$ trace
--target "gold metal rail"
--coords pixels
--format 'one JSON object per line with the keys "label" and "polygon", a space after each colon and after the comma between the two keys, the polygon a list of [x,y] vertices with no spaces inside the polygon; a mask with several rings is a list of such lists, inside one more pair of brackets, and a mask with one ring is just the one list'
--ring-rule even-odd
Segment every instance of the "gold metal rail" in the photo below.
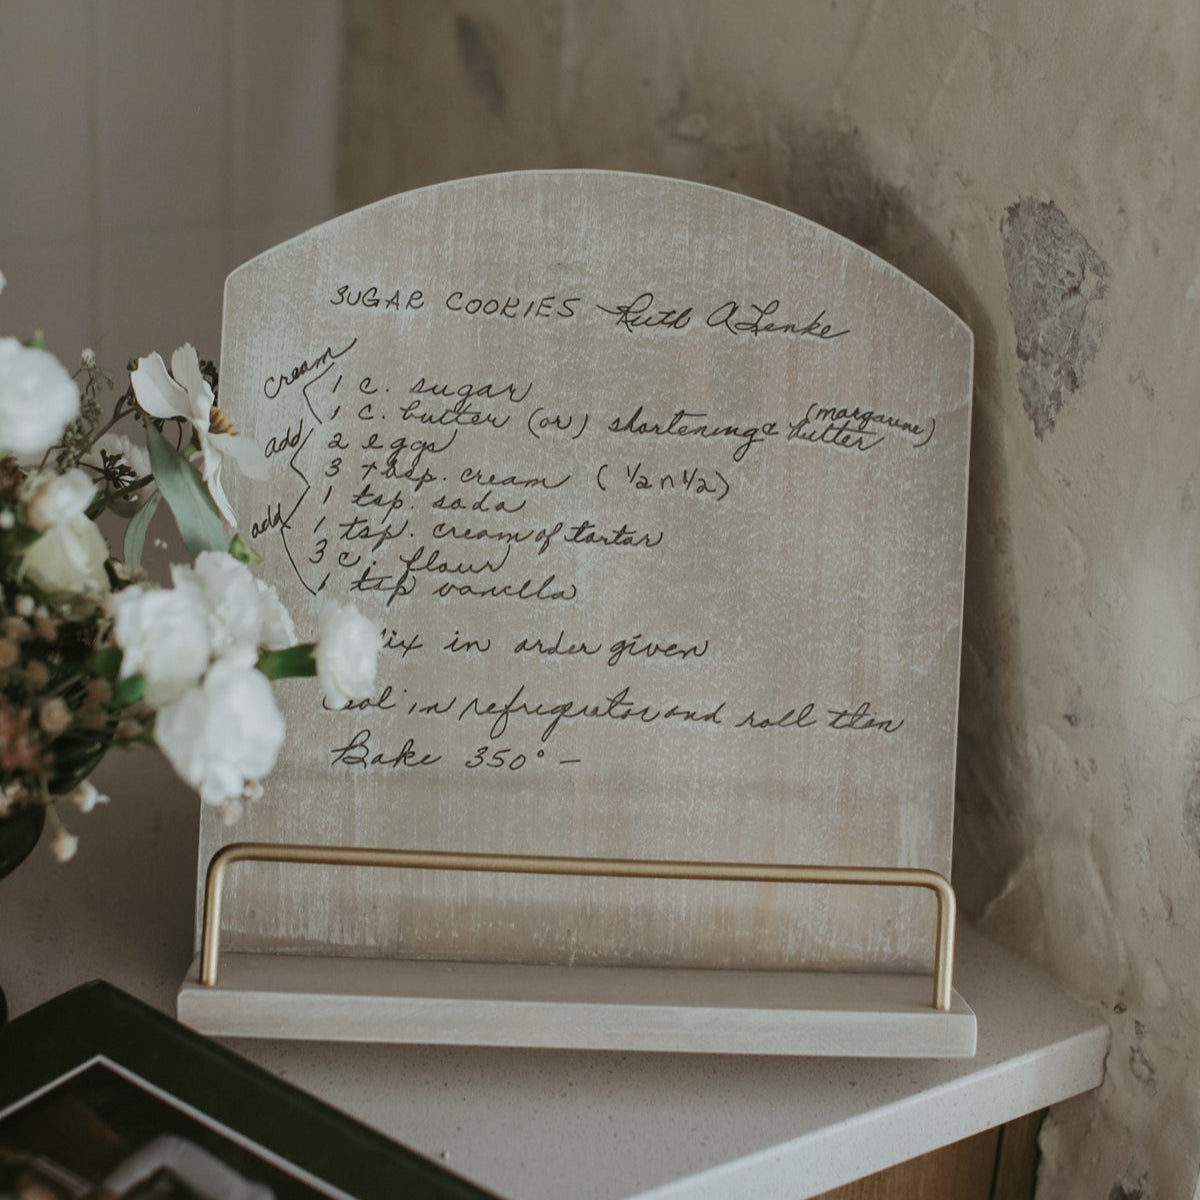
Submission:
{"label": "gold metal rail", "polygon": [[217,984],[222,898],[227,869],[240,861],[552,875],[910,887],[932,890],[937,900],[936,944],[933,983],[933,1007],[941,1012],[951,1009],[956,902],[952,886],[936,871],[917,868],[859,867],[618,859],[497,854],[262,843],[232,843],[214,854],[207,872],[201,947],[200,983],[209,987]]}

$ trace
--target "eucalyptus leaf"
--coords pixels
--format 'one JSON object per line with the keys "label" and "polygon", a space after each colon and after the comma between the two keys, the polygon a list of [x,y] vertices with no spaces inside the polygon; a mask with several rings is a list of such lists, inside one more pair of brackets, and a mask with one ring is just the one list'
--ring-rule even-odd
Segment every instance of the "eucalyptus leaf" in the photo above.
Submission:
{"label": "eucalyptus leaf", "polygon": [[162,491],[155,491],[146,502],[130,520],[127,526],[124,541],[124,562],[127,567],[134,568],[140,566],[145,540],[150,523],[162,499]]}
{"label": "eucalyptus leaf", "polygon": [[200,476],[181,454],[152,426],[148,425],[146,431],[152,469],[162,495],[171,510],[188,550],[195,556],[205,550],[225,551],[229,539],[223,522],[209,493]]}

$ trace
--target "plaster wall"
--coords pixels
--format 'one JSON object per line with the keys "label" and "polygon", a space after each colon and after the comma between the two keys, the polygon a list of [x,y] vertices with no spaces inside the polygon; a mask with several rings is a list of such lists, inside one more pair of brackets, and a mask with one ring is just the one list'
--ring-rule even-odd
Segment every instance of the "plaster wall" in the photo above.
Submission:
{"label": "plaster wall", "polygon": [[1197,379],[1200,375],[1200,158],[1193,152],[1200,113],[1200,6],[1181,0],[982,0],[915,4],[906,0],[658,0],[409,0],[348,0],[338,207],[347,209],[413,186],[489,171],[542,166],[612,167],[686,177],[742,191],[813,218],[882,254],[965,316],[978,338],[954,878],[967,915],[985,931],[1044,963],[1066,987],[1107,1014],[1114,1033],[1106,1081],[1099,1093],[1056,1109],[1043,1131],[1042,1200],[1189,1200],[1200,1164],[1200,968],[1200,657]]}

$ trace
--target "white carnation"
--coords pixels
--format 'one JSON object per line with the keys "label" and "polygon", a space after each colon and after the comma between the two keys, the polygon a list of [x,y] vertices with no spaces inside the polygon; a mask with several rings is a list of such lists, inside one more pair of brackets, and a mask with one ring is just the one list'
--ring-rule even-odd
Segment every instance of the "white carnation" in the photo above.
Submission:
{"label": "white carnation", "polygon": [[256,580],[247,566],[224,551],[205,551],[198,555],[192,567],[175,565],[172,569],[172,577],[177,589],[191,587],[196,589],[206,611],[211,651],[214,657],[222,657],[246,647],[256,650],[260,645],[263,621],[261,594]]}
{"label": "white carnation", "polygon": [[377,662],[382,643],[379,629],[353,606],[330,604],[321,612],[315,656],[318,676],[329,707],[340,709],[352,700],[369,696],[374,687]]}
{"label": "white carnation", "polygon": [[293,621],[287,609],[279,598],[275,588],[256,578],[255,582],[258,588],[262,614],[261,647],[268,650],[285,649],[297,643],[297,636]]}
{"label": "white carnation", "polygon": [[72,468],[61,474],[45,470],[33,473],[21,484],[21,494],[25,507],[25,521],[34,531],[42,531],[85,513],[97,489],[84,471],[78,468]]}
{"label": "white carnation", "polygon": [[113,595],[111,605],[114,621],[114,636],[122,651],[121,678],[141,673],[146,681],[145,699],[152,707],[159,708],[177,700],[201,678],[211,657],[207,612],[198,591],[190,588],[162,589],[129,587]]}
{"label": "white carnation", "polygon": [[26,579],[44,592],[51,599],[60,601],[75,596],[101,597],[109,591],[110,585],[105,566],[109,556],[109,549],[101,532],[89,518],[81,513],[52,525],[26,550],[21,559],[20,578]]}
{"label": "white carnation", "polygon": [[78,415],[80,404],[79,393],[69,373],[48,351],[25,346],[13,337],[0,338],[0,453],[9,452],[26,461],[41,455],[58,441],[68,423]]}
{"label": "white carnation", "polygon": [[155,725],[155,740],[179,775],[199,791],[203,802],[221,807],[240,802],[249,782],[259,780],[273,769],[285,732],[284,720],[277,708],[269,681],[240,655],[214,663],[201,685],[159,711]]}

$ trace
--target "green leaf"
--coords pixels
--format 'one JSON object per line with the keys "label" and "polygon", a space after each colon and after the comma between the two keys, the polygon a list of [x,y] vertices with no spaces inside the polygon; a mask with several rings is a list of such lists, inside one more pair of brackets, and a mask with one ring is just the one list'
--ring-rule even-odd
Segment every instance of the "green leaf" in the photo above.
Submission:
{"label": "green leaf", "polygon": [[238,561],[251,568],[258,566],[263,560],[262,556],[242,538],[241,534],[235,534],[228,547],[228,553]]}
{"label": "green leaf", "polygon": [[114,689],[114,698],[117,704],[125,706],[141,701],[145,692],[146,681],[144,675],[138,673],[121,680]]}
{"label": "green leaf", "polygon": [[161,493],[171,510],[184,541],[193,557],[205,550],[224,551],[228,543],[228,533],[212,499],[199,474],[167,441],[151,424],[146,426],[147,443],[153,472]]}
{"label": "green leaf", "polygon": [[96,650],[89,655],[84,664],[87,672],[93,676],[111,681],[116,679],[123,656],[121,648],[115,645],[109,645]]}
{"label": "green leaf", "polygon": [[271,680],[289,677],[312,676],[316,674],[315,643],[306,643],[278,650],[267,650],[260,653],[257,663],[258,669]]}
{"label": "green leaf", "polygon": [[5,553],[15,559],[20,556],[34,544],[41,535],[39,531],[34,530],[23,524],[17,523],[13,528],[5,533],[3,539]]}
{"label": "green leaf", "polygon": [[145,540],[150,523],[162,499],[162,491],[155,491],[138,512],[130,519],[125,532],[123,553],[125,565],[131,569],[140,566]]}

